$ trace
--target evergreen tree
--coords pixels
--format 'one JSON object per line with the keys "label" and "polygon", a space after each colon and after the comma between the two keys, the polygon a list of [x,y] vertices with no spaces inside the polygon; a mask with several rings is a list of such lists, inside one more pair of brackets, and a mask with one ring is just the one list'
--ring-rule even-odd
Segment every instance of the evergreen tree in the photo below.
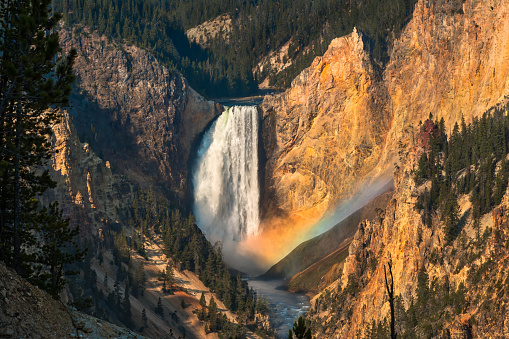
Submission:
{"label": "evergreen tree", "polygon": [[[19,0],[15,1],[4,1],[0,9],[0,50],[2,56],[0,60],[0,163],[0,260],[11,266],[21,275],[49,291],[51,295],[57,296],[65,283],[63,276],[66,264],[81,257],[79,251],[72,252],[73,248],[66,248],[69,243],[76,250],[72,238],[78,233],[69,229],[69,224],[60,214],[56,204],[40,210],[36,198],[47,189],[55,185],[47,171],[40,173],[34,170],[50,158],[50,146],[51,127],[60,117],[60,107],[66,105],[73,81],[72,68],[76,54],[74,50],[67,55],[60,55],[58,35],[52,31],[62,15],[55,13],[50,17],[48,9],[52,0]],[[55,244],[47,242],[62,236],[62,240]],[[38,232],[45,232],[41,238],[34,235]]]}
{"label": "evergreen tree", "polygon": [[205,313],[206,307],[206,301],[204,293],[202,292],[199,303],[200,303],[201,309],[198,313],[198,317],[200,320],[204,320],[206,315]]}
{"label": "evergreen tree", "polygon": [[124,297],[124,298],[122,302],[122,312],[124,319],[124,323],[130,326],[132,322],[131,316],[132,316],[130,299],[129,286],[129,279],[128,277],[125,284]]}
{"label": "evergreen tree", "polygon": [[170,291],[174,282],[174,272],[172,264],[169,262],[168,262],[166,267],[165,274],[165,280],[168,284],[169,286]]}
{"label": "evergreen tree", "polygon": [[148,327],[148,319],[146,314],[146,310],[147,309],[143,308],[142,313],[142,320],[143,326],[144,328]]}
{"label": "evergreen tree", "polygon": [[[66,269],[66,265],[81,260],[85,253],[79,249],[75,239],[79,232],[78,228],[72,230],[69,226],[69,220],[62,217],[62,211],[58,209],[57,203],[53,203],[47,208],[45,207],[36,214],[34,220],[32,227],[38,233],[40,244],[34,249],[35,259],[33,266],[34,270],[30,276],[30,280],[38,286],[46,291],[56,299],[64,287],[66,282],[64,276],[77,274],[78,272],[72,270]],[[92,272],[90,262],[86,267],[90,272],[88,282],[89,286],[95,286],[96,282]]]}
{"label": "evergreen tree", "polygon": [[452,191],[451,191],[447,197],[444,207],[443,216],[442,214],[442,219],[444,223],[444,231],[446,235],[446,242],[452,242],[458,233],[458,229],[459,215],[460,210],[458,205],[457,198]]}
{"label": "evergreen tree", "polygon": [[164,311],[161,298],[159,297],[158,301],[157,306],[154,311],[155,311],[155,313],[160,315],[160,316],[164,318]]}
{"label": "evergreen tree", "polygon": [[290,330],[289,331],[288,339],[311,339],[312,337],[311,333],[311,329],[306,327],[305,319],[301,316],[294,322],[293,326],[293,330],[294,331]]}
{"label": "evergreen tree", "polygon": [[114,289],[113,293],[115,306],[117,309],[120,309],[121,304],[120,281],[120,268],[117,272],[116,277],[114,284]]}
{"label": "evergreen tree", "polygon": [[208,316],[209,318],[209,328],[211,332],[216,332],[217,330],[217,305],[213,297],[211,297],[209,304]]}
{"label": "evergreen tree", "polygon": [[132,292],[133,290],[133,295],[136,296],[139,294],[143,295],[144,287],[145,289],[146,276],[143,262],[140,262],[136,269],[134,273],[134,278]]}

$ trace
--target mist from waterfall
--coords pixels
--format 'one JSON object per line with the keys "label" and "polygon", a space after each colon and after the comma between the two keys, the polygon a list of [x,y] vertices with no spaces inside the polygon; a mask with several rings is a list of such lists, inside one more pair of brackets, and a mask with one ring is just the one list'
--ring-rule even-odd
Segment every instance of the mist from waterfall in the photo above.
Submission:
{"label": "mist from waterfall", "polygon": [[193,211],[199,226],[211,242],[221,241],[224,247],[231,246],[231,243],[238,243],[247,237],[257,235],[259,230],[259,200],[260,192],[258,180],[258,133],[259,125],[257,108],[253,106],[236,106],[226,109],[205,133],[198,151],[197,162],[193,177],[194,193],[194,202]]}

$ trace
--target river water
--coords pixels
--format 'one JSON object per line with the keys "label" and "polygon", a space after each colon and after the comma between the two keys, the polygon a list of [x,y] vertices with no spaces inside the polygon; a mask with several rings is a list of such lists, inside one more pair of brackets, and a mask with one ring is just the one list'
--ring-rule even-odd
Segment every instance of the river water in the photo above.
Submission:
{"label": "river water", "polygon": [[306,313],[309,309],[310,305],[309,298],[305,295],[291,293],[281,288],[284,284],[284,281],[280,280],[258,280],[254,279],[248,281],[250,287],[251,287],[260,295],[267,299],[274,315],[271,319],[279,338],[287,338],[289,329],[291,329],[296,318]]}

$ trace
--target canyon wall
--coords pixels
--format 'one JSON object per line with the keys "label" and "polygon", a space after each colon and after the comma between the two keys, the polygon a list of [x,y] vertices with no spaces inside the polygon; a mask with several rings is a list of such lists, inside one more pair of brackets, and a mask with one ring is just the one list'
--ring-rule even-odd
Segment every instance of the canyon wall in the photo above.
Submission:
{"label": "canyon wall", "polygon": [[60,34],[61,45],[65,51],[75,47],[79,53],[74,67],[77,76],[76,87],[71,98],[72,107],[69,112],[81,141],[89,144],[91,149],[102,159],[107,160],[113,168],[134,183],[146,189],[153,187],[178,204],[184,205],[189,198],[188,183],[188,172],[192,147],[207,125],[222,111],[222,107],[204,99],[191,88],[180,74],[172,72],[158,62],[153,55],[134,46],[116,43],[89,31],[85,28],[76,28],[72,31],[62,30]]}
{"label": "canyon wall", "polygon": [[128,180],[120,171],[112,169],[111,163],[98,157],[90,147],[89,143],[82,143],[78,138],[76,129],[68,113],[64,112],[61,122],[53,127],[54,135],[52,139],[54,154],[49,165],[52,178],[57,184],[55,188],[47,191],[44,195],[42,203],[57,201],[64,212],[70,219],[73,225],[79,225],[83,236],[98,236],[107,232],[120,230],[119,221],[124,221],[127,209],[131,207],[135,197],[135,183]]}
{"label": "canyon wall", "polygon": [[188,179],[192,150],[200,135],[213,118],[220,113],[222,107],[204,99],[192,89],[181,75],[173,74],[148,52],[132,46],[115,43],[84,28],[76,28],[72,31],[60,30],[61,46],[65,51],[75,47],[78,52],[75,69],[77,80],[70,98],[71,107],[64,111],[62,121],[53,127],[54,134],[52,142],[55,152],[49,165],[53,180],[57,181],[57,187],[47,192],[42,202],[58,200],[66,215],[88,235],[104,235],[112,230],[119,231],[121,223],[126,221],[137,191],[151,189],[164,196],[175,206],[185,206],[190,198]]}
{"label": "canyon wall", "polygon": [[[119,310],[110,308],[95,294],[94,289],[105,295],[113,292],[113,285],[106,281],[114,282],[117,269],[113,255],[114,233],[125,228],[129,239],[135,231],[132,222],[135,208],[146,194],[152,203],[156,201],[168,202],[171,208],[186,207],[190,192],[188,179],[193,149],[203,131],[222,110],[221,106],[205,100],[192,89],[181,75],[173,74],[149,53],[133,46],[121,45],[90,32],[85,28],[77,28],[73,32],[64,30],[59,33],[64,51],[76,47],[78,54],[75,69],[77,80],[70,99],[71,106],[62,112],[62,120],[52,127],[54,134],[52,138],[53,155],[46,166],[57,186],[48,190],[40,200],[42,205],[58,200],[65,216],[70,218],[71,225],[80,227],[80,245],[88,248],[89,256],[105,257],[103,264],[93,258],[82,270],[95,273],[93,288],[86,287],[88,282],[80,280],[65,291],[64,299],[75,300],[84,294],[94,297],[94,313],[122,325],[135,327],[150,337],[168,336],[172,332],[176,336],[187,334],[193,337],[217,337],[214,333],[207,336],[191,305],[199,305],[196,296],[179,291],[170,297],[164,292],[155,274],[165,269],[168,258],[162,255],[162,244],[152,237],[145,238],[146,258],[132,251],[129,256],[131,265],[146,264],[147,289],[140,299],[131,294],[132,314],[127,322]],[[211,293],[192,272],[181,273],[180,265],[176,265],[174,275],[182,274],[186,280],[178,279],[183,290]],[[166,320],[153,313],[159,298],[163,299],[164,312],[174,310]],[[144,322],[141,315],[145,308],[149,323]],[[185,312],[181,306],[185,298],[187,304]]]}
{"label": "canyon wall", "polygon": [[384,178],[394,170],[399,148],[413,141],[412,128],[432,114],[436,119],[444,118],[448,130],[463,117],[469,122],[488,108],[505,99],[509,92],[509,1],[472,1],[421,0],[416,4],[412,19],[391,47],[390,61],[383,71],[371,61],[361,32],[355,30],[352,34],[334,40],[323,57],[319,57],[292,82],[292,86],[285,93],[266,97],[262,105],[264,151],[267,156],[263,194],[263,212],[266,219],[276,216],[291,217],[290,225],[304,218],[308,223],[316,220],[339,201],[349,197],[363,182],[367,183],[375,178]]}
{"label": "canyon wall", "polygon": [[340,278],[329,286],[312,301],[313,306],[309,316],[316,336],[322,338],[369,338],[374,326],[376,332],[377,325],[389,327],[390,311],[387,282],[394,287],[396,332],[400,335],[418,324],[420,332],[414,333],[414,337],[470,338],[507,337],[509,333],[509,319],[508,315],[509,295],[507,274],[509,234],[509,221],[507,213],[509,209],[509,190],[506,190],[501,204],[481,218],[477,227],[472,217],[472,206],[468,195],[458,195],[460,234],[452,243],[447,240],[440,214],[434,215],[431,224],[425,225],[424,212],[417,207],[420,195],[429,188],[431,182],[416,186],[413,172],[424,149],[410,146],[404,149],[404,159],[394,175],[394,192],[388,206],[380,212],[377,218],[361,221],[350,245]]}
{"label": "canyon wall", "polygon": [[324,56],[316,58],[310,67],[302,72],[292,83],[291,88],[281,95],[266,97],[262,105],[263,137],[267,161],[265,169],[265,201],[271,203],[263,209],[270,214],[274,212],[311,214],[320,217],[337,198],[346,196],[359,180],[375,167],[382,150],[383,140],[390,127],[390,113],[387,107],[388,98],[368,54],[364,49],[363,35],[355,30],[351,35],[333,40]]}

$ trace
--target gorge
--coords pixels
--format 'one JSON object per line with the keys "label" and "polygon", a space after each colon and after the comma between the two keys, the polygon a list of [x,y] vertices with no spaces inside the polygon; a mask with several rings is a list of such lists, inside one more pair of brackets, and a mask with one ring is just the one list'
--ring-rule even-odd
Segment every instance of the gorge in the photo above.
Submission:
{"label": "gorge", "polygon": [[[509,89],[509,1],[418,0],[405,2],[413,13],[390,33],[385,60],[374,56],[378,38],[358,28],[332,40],[284,90],[264,95],[262,104],[226,107],[197,93],[173,63],[162,63],[156,47],[143,49],[126,39],[120,40],[101,34],[81,24],[60,29],[60,44],[65,52],[77,48],[75,68],[77,79],[70,98],[73,105],[62,112],[61,122],[53,126],[52,155],[45,168],[57,184],[37,198],[41,208],[56,200],[73,227],[80,227],[80,245],[90,248],[87,258],[76,266],[81,276],[62,294],[70,303],[89,298],[95,303],[88,312],[151,337],[170,335],[200,338],[240,337],[286,336],[295,316],[306,313],[306,325],[317,338],[388,336],[391,302],[388,296],[387,268],[396,298],[396,330],[411,337],[509,337],[508,219],[509,201],[506,172],[509,143],[508,113]],[[307,52],[290,41],[267,52],[267,62],[287,67]],[[196,84],[205,74],[192,73],[197,69],[219,74],[231,87],[235,79],[204,58],[200,65],[186,65]],[[147,26],[145,47],[158,40],[156,26]],[[227,20],[212,21],[200,28],[205,33],[211,25],[232,24],[237,18],[230,12]],[[233,70],[238,78],[252,69]],[[218,43],[211,36],[204,48]],[[190,61],[175,53],[183,65]]]}
{"label": "gorge", "polygon": [[[152,84],[147,94],[143,83],[134,82],[134,74],[142,71],[135,63],[129,64],[131,48],[108,50],[89,38],[80,37],[85,50],[96,59],[117,60],[112,51],[119,54],[122,66],[106,71],[89,72],[85,57],[78,58],[78,71],[84,89],[104,108],[93,115],[102,122],[111,102],[122,102],[120,113],[93,127],[99,131],[96,141],[91,137],[91,150],[102,148],[112,168],[142,187],[161,187],[184,203],[195,200],[194,209],[200,228],[213,241],[226,239],[236,244],[231,251],[224,243],[224,258],[234,264],[242,252],[251,260],[240,263],[243,268],[254,268],[261,274],[258,264],[267,269],[293,250],[313,232],[317,221],[362,189],[377,183],[387,183],[393,178],[394,168],[406,160],[404,152],[417,142],[419,121],[424,122],[431,113],[438,120],[443,117],[448,131],[463,117],[468,123],[505,98],[509,94],[507,61],[508,41],[507,3],[473,1],[421,1],[415,5],[413,17],[394,42],[389,63],[382,70],[370,57],[368,38],[359,30],[332,41],[328,49],[297,77],[284,93],[266,96],[258,111],[254,108],[230,109],[230,113],[218,118],[223,109],[200,98],[185,83],[158,70],[153,61],[144,64],[150,70],[172,79],[168,92],[160,91],[165,85]],[[333,232],[328,244],[321,238],[319,245],[329,247],[307,267],[301,267],[301,281],[319,286],[323,278],[335,287],[357,286],[347,278],[360,270],[354,259],[368,255],[361,251],[365,243],[357,223],[350,226],[353,233],[334,246]],[[392,238],[389,221],[404,226],[404,217],[390,213],[410,213],[388,200],[366,215],[368,220],[384,225],[382,237],[401,256],[395,256],[396,291],[403,291],[407,308],[411,287],[416,285],[415,265],[406,267],[403,263],[416,254],[404,247],[408,238]],[[365,300],[376,293],[379,313],[365,313],[363,304],[349,303],[357,324],[349,323],[349,310],[345,309],[339,320],[317,308],[315,320],[323,338],[339,333],[348,336],[371,321],[382,321],[388,304],[384,296],[382,280],[374,280],[364,289],[367,280],[359,284]],[[208,131],[204,131],[203,153],[197,163],[205,163],[211,177],[201,176],[203,187],[197,190],[197,170],[189,175],[188,162],[194,151],[191,145],[200,143],[197,138],[214,119]],[[241,129],[228,132],[218,122],[233,123],[235,112],[248,111],[259,121],[259,134]],[[105,78],[115,86],[117,73],[136,94],[137,100],[126,103],[103,83]],[[110,151],[106,146],[111,122],[125,126],[132,136],[123,143],[113,143]],[[249,159],[234,165],[228,165],[223,156],[229,152],[242,152],[253,147],[255,143],[261,145],[258,161],[253,158],[254,153],[231,155],[230,159]],[[371,262],[376,272],[381,272],[386,259],[385,247],[379,246]],[[254,169],[242,166],[255,163],[261,164],[258,188],[243,175]],[[138,150],[139,154],[153,163],[155,167],[129,163],[129,150]],[[173,100],[168,108],[165,100],[157,101],[157,117],[143,104],[151,98],[164,98],[166,94]],[[79,133],[90,134],[90,121],[77,114],[74,119]],[[161,139],[154,138],[157,121],[169,121]],[[401,204],[406,204],[407,189],[399,187],[394,199]],[[208,207],[196,202],[199,191],[205,199],[217,198]],[[333,308],[326,291],[319,295],[320,304]],[[436,267],[429,263],[429,255],[414,259],[427,267]],[[218,183],[235,181],[243,182],[234,189]],[[97,178],[89,170],[92,197]],[[337,331],[319,325],[327,322],[336,324]],[[84,184],[84,205],[89,205],[88,190]],[[427,243],[442,244],[424,233]],[[418,219],[414,214],[409,214],[411,226]],[[236,133],[245,135],[242,141],[234,139]],[[238,208],[233,218],[225,212]],[[247,199],[240,197],[241,192],[250,192]],[[153,179],[165,177],[163,184]],[[369,279],[372,273],[365,273],[363,279]],[[113,209],[107,219],[114,220]],[[189,177],[195,181],[191,190]],[[246,201],[241,207],[235,201]]]}

